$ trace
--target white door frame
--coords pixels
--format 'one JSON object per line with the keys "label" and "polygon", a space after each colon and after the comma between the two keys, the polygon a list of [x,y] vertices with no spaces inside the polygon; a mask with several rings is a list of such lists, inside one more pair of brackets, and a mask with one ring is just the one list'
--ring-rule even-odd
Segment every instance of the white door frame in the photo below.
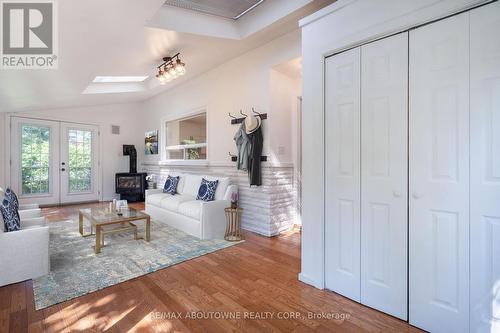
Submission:
{"label": "white door frame", "polygon": [[6,145],[5,154],[5,180],[6,184],[2,184],[7,187],[11,185],[11,165],[12,157],[11,140],[12,122],[12,118],[24,118],[30,120],[53,121],[68,123],[72,123],[78,125],[90,125],[98,127],[98,138],[97,142],[99,163],[98,164],[97,186],[98,190],[98,200],[103,201],[103,168],[101,163],[103,155],[101,135],[100,135],[102,128],[102,124],[89,122],[89,123],[76,122],[69,119],[50,117],[39,117],[27,115],[19,115],[15,113],[9,113],[6,115],[5,128],[5,137],[4,137]]}

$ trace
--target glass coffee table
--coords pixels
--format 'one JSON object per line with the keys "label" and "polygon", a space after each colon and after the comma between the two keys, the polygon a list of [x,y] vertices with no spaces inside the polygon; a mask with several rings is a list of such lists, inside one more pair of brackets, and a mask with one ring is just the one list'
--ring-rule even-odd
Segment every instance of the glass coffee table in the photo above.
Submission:
{"label": "glass coffee table", "polygon": [[[95,252],[96,254],[100,253],[104,238],[104,234],[126,230],[134,230],[135,239],[141,239],[137,237],[137,226],[131,222],[145,220],[146,228],[145,240],[149,243],[151,230],[150,216],[132,208],[124,209],[120,211],[121,215],[117,212],[109,209],[109,207],[94,207],[94,208],[79,209],[79,232],[84,237],[92,236],[95,228],[95,237],[96,241],[95,246]],[[90,222],[91,232],[88,234],[84,234],[83,226],[84,222],[84,218]]]}

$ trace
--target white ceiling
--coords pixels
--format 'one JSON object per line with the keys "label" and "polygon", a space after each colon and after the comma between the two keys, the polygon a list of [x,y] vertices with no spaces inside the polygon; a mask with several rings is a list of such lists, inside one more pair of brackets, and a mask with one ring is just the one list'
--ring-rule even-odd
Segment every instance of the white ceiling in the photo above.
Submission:
{"label": "white ceiling", "polygon": [[[0,70],[0,112],[9,112],[141,101],[190,79],[247,51],[297,28],[297,20],[333,2],[328,0],[267,0],[256,8],[239,19],[230,21],[239,23],[233,27],[238,34],[223,39],[225,19],[213,16],[196,13],[194,18],[192,11],[175,8],[175,17],[182,22],[175,26],[169,25],[170,20],[162,21],[162,15],[172,15],[163,0],[64,0],[59,2],[59,70]],[[186,75],[171,82],[165,86],[159,86],[154,76],[163,56],[171,54],[180,51],[187,70]],[[96,76],[151,76],[143,83],[134,83],[108,87],[113,93],[101,93],[104,86],[97,87],[89,86]],[[208,23],[204,34],[197,34],[191,30]]]}

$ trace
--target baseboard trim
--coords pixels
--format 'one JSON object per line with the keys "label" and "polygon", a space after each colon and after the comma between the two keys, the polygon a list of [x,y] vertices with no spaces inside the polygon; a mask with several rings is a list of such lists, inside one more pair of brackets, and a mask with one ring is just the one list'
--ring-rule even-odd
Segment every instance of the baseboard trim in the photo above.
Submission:
{"label": "baseboard trim", "polygon": [[312,278],[302,272],[298,274],[298,280],[314,287],[323,290],[324,288],[324,287]]}

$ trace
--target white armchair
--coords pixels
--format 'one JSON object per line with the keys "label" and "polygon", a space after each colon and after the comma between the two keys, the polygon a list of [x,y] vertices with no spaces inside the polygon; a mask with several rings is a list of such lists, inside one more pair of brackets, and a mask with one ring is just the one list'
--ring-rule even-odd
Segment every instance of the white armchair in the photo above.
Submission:
{"label": "white armchair", "polygon": [[4,223],[0,214],[0,286],[35,278],[49,273],[50,269],[49,252],[49,228],[44,217],[26,217],[36,215],[36,211],[25,213],[20,211],[21,221],[21,231],[5,232],[3,227]]}

